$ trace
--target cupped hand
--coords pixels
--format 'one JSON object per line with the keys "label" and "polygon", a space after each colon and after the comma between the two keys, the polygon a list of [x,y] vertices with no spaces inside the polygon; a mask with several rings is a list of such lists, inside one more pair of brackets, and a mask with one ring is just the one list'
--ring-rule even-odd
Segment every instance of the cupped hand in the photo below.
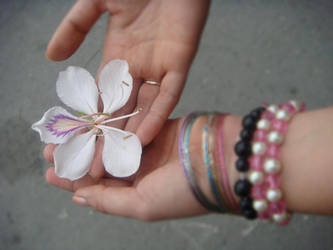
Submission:
{"label": "cupped hand", "polygon": [[[142,113],[127,120],[115,122],[112,126],[118,127],[137,133],[143,146],[147,145],[158,133],[177,103],[183,89],[188,71],[198,46],[200,35],[204,26],[208,11],[209,1],[205,0],[124,0],[120,1],[114,0],[78,0],[60,24],[49,43],[46,53],[47,58],[58,61],[67,59],[76,51],[93,25],[103,13],[109,13],[108,25],[106,31],[102,58],[98,72],[102,69],[105,64],[114,58],[125,59],[130,64],[130,72],[134,79],[133,91],[129,101],[123,108],[113,115],[117,116],[129,113],[142,107]],[[104,175],[104,169],[100,158],[95,157],[92,163],[90,174],[95,177],[100,177]],[[96,145],[96,156],[102,151],[103,143],[101,139]],[[151,80],[161,83],[160,87],[147,84],[143,84],[144,80]]]}
{"label": "cupped hand", "polygon": [[[188,185],[184,174],[180,165],[180,161],[178,151],[178,132],[182,120],[169,120],[162,130],[149,146],[146,147],[142,156],[142,162],[138,173],[134,182],[132,183],[120,179],[112,178],[105,178],[95,179],[88,175],[79,180],[71,181],[57,177],[54,171],[54,167],[49,168],[46,174],[46,178],[49,183],[57,187],[74,192],[73,201],[79,205],[84,206],[91,206],[101,212],[121,216],[137,218],[143,220],[156,220],[198,215],[203,214],[208,212],[195,199]],[[49,145],[45,148],[44,153],[45,158],[52,162],[54,146]]]}

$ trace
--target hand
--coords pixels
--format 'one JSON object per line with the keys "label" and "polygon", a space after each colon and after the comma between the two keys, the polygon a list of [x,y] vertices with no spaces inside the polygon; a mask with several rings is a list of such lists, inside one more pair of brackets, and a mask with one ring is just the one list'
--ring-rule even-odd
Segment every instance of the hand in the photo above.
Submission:
{"label": "hand", "polygon": [[[158,133],[179,100],[189,68],[196,51],[208,11],[209,1],[205,0],[148,0],[125,0],[121,1],[113,0],[78,0],[59,26],[49,43],[46,53],[46,57],[52,60],[64,60],[71,56],[80,45],[93,25],[102,14],[106,12],[110,14],[105,40],[102,59],[98,73],[109,60],[118,58],[127,60],[130,66],[130,70],[134,80],[134,85],[131,98],[124,108],[116,112],[115,116],[126,114],[138,108],[144,108],[140,114],[129,119],[120,121],[111,126],[119,127],[136,133],[145,147]],[[104,175],[104,169],[100,158],[95,157],[91,169],[90,174],[95,177],[100,177]],[[144,84],[142,80],[153,80],[161,83],[160,87]],[[96,145],[96,156],[102,151],[103,143],[101,139]]]}
{"label": "hand", "polygon": [[[144,220],[156,220],[198,215],[203,214],[208,212],[197,202],[189,188],[180,164],[178,149],[178,133],[182,120],[169,120],[164,127],[161,132],[150,145],[145,148],[140,169],[133,184],[119,179],[111,178],[93,179],[90,175],[73,182],[56,176],[53,167],[49,168],[46,174],[46,178],[49,183],[63,189],[74,192],[73,201],[80,205],[87,205],[93,207],[102,212],[121,216],[132,217]],[[53,146],[47,146],[43,154],[48,161],[53,161]],[[193,133],[199,140],[201,137],[201,132]],[[202,175],[202,180],[208,180],[207,176]],[[209,193],[209,184],[206,182],[206,189]],[[203,129],[196,126],[193,130],[199,129]],[[202,119],[204,123],[206,119]]]}

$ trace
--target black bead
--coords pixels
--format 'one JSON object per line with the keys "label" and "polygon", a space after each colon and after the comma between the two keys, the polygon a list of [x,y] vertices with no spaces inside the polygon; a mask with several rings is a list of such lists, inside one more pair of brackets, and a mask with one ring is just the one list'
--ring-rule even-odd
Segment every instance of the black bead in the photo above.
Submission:
{"label": "black bead", "polygon": [[258,120],[252,117],[252,116],[248,114],[248,115],[245,116],[242,121],[243,128],[251,130],[254,130],[256,126],[257,121]]}
{"label": "black bead", "polygon": [[249,196],[245,196],[247,197],[242,198],[239,205],[240,205],[241,212],[242,211],[243,211],[247,210],[252,209],[252,201],[253,201],[251,197]]}
{"label": "black bead", "polygon": [[248,196],[250,193],[252,184],[246,179],[242,179],[244,180],[238,180],[235,185],[234,188],[235,193],[239,196],[242,197]]}
{"label": "black bead", "polygon": [[246,217],[248,219],[252,220],[257,218],[257,212],[253,209],[249,209],[242,211],[242,212],[245,218]]}
{"label": "black bead", "polygon": [[257,108],[252,111],[251,112],[250,114],[254,119],[259,120],[260,117],[262,113],[265,109],[264,107],[259,107]]}
{"label": "black bead", "polygon": [[250,142],[252,140],[253,134],[253,130],[243,129],[240,134],[240,138],[244,141],[246,141]]}
{"label": "black bead", "polygon": [[249,163],[247,159],[248,158],[241,158],[243,157],[239,158],[238,159],[236,162],[236,164],[235,164],[238,171],[243,172],[248,171],[249,167]]}
{"label": "black bead", "polygon": [[237,142],[234,149],[236,154],[241,157],[247,157],[251,155],[251,146],[249,142],[244,141],[241,141]]}

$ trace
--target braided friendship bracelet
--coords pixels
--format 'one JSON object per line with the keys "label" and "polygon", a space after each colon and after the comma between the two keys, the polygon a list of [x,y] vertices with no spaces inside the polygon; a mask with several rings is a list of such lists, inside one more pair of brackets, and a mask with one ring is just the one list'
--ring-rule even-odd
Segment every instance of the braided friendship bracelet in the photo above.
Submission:
{"label": "braided friendship bracelet", "polygon": [[201,205],[207,209],[216,212],[220,212],[220,208],[207,199],[203,192],[199,186],[195,176],[192,168],[191,163],[189,148],[189,142],[191,130],[195,121],[199,118],[202,113],[192,113],[185,118],[181,127],[180,132],[178,150],[179,148],[179,156],[180,154],[182,168],[186,177],[191,190],[193,194]]}

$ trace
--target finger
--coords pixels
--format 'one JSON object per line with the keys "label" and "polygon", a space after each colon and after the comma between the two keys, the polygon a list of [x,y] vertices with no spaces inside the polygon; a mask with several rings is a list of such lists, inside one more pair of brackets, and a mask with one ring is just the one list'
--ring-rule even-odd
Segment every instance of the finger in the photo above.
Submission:
{"label": "finger", "polygon": [[77,204],[83,206],[87,205],[92,207],[103,213],[107,213],[119,216],[129,217],[142,218],[144,213],[142,212],[145,206],[143,201],[142,201],[135,188],[131,187],[107,187],[100,184],[78,189],[75,193],[73,197],[73,201]]}
{"label": "finger", "polygon": [[151,106],[147,115],[146,115],[136,131],[137,136],[139,137],[142,144],[145,145],[149,144],[153,138],[157,135],[163,126],[168,117],[173,110],[177,103],[179,99],[183,89],[186,77],[184,74],[175,72],[170,72],[165,75],[162,81],[160,86],[160,90],[158,95]]}
{"label": "finger", "polygon": [[142,110],[139,114],[135,116],[130,118],[127,122],[125,128],[125,130],[133,132],[135,132],[139,125],[148,113],[153,102],[158,95],[158,94],[160,90],[159,86],[147,84],[143,83],[140,88],[138,92],[136,109],[142,109]]}
{"label": "finger", "polygon": [[54,150],[56,147],[56,145],[54,144],[47,144],[44,148],[43,154],[45,159],[46,160],[51,163],[54,163],[54,159],[53,154]]}
{"label": "finger", "polygon": [[65,17],[57,29],[50,41],[46,52],[46,56],[48,59],[58,61],[66,59],[72,55],[77,49],[80,45],[91,28],[96,21],[104,11],[103,1],[80,0],[76,2],[76,3]]}
{"label": "finger", "polygon": [[74,192],[80,188],[98,184],[102,184],[107,186],[122,187],[128,186],[131,184],[125,181],[113,178],[103,179],[95,179],[88,175],[78,180],[72,181],[71,181],[67,179],[58,177],[55,173],[54,168],[55,167],[50,167],[47,171],[45,176],[48,183],[56,187],[72,192]]}

